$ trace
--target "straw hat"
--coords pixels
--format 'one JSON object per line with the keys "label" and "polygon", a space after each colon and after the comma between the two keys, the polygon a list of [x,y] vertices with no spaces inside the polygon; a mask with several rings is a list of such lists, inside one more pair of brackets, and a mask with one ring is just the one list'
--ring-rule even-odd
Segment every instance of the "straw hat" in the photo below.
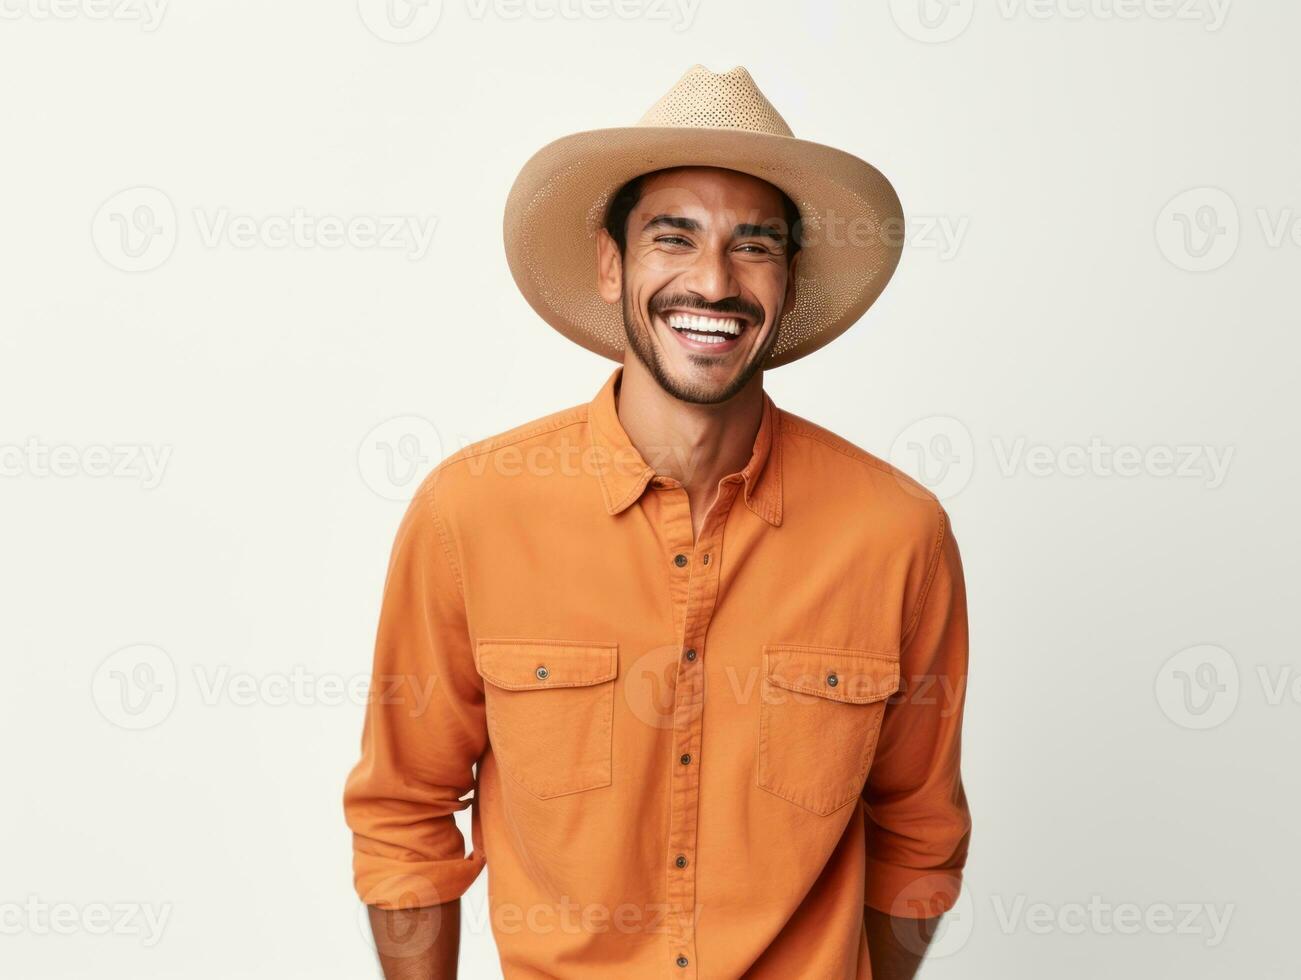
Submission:
{"label": "straw hat", "polygon": [[781,318],[779,335],[764,366],[770,368],[796,360],[830,342],[857,321],[881,293],[899,261],[904,222],[899,200],[888,180],[870,164],[842,150],[794,138],[789,127],[742,66],[720,74],[696,64],[634,126],[587,131],[564,137],[540,149],[522,168],[510,192],[505,210],[504,239],[510,270],[523,295],[545,321],[580,346],[621,362],[626,336],[620,307],[601,300],[596,291],[596,239],[610,198],[627,180],[663,168],[693,165],[728,168],[761,178],[785,192],[801,211],[804,245],[798,273],[796,302]]}

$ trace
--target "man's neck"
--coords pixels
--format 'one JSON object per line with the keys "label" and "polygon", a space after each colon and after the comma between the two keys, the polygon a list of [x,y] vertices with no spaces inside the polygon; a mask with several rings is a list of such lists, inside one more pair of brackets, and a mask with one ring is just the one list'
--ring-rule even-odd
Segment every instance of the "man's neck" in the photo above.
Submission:
{"label": "man's neck", "polygon": [[695,404],[679,400],[665,391],[634,354],[627,355],[617,394],[618,417],[630,440],[657,475],[674,478],[683,484],[690,501],[694,528],[697,536],[713,501],[719,480],[744,468],[752,454],[763,413],[762,371],[757,373],[735,396],[720,404]]}

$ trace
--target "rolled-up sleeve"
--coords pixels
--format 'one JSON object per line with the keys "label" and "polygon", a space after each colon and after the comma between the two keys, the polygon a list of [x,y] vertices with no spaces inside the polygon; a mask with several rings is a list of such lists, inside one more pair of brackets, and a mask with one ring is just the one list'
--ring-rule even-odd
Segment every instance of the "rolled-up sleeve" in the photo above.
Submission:
{"label": "rolled-up sleeve", "polygon": [[865,904],[890,915],[926,919],[948,910],[957,899],[970,836],[971,820],[960,772],[960,746],[968,661],[968,632],[965,586],[960,556],[947,514],[937,505],[939,523],[927,576],[910,629],[901,640],[901,688],[885,709],[876,757],[863,792],[866,813],[867,857]]}
{"label": "rolled-up sleeve", "polygon": [[348,777],[344,794],[345,816],[353,834],[354,884],[363,903],[388,909],[421,907],[448,902],[461,896],[484,866],[481,853],[465,854],[465,842],[452,814],[470,805],[465,798],[474,787],[474,766],[487,744],[482,686],[474,666],[454,540],[439,510],[438,469],[424,481],[404,516],[392,551],[381,607],[360,760]]}

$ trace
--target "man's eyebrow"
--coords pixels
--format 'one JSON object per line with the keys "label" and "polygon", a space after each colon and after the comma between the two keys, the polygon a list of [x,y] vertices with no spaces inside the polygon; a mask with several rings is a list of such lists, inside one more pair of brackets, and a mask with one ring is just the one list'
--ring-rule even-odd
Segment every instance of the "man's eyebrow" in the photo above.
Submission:
{"label": "man's eyebrow", "polygon": [[733,237],[766,237],[779,242],[785,242],[788,238],[781,228],[767,225],[751,224],[738,224],[733,231]]}
{"label": "man's eyebrow", "polygon": [[694,219],[676,215],[666,214],[660,214],[649,220],[644,227],[643,231],[649,230],[654,227],[666,227],[686,231],[698,231],[702,229],[700,223]]}

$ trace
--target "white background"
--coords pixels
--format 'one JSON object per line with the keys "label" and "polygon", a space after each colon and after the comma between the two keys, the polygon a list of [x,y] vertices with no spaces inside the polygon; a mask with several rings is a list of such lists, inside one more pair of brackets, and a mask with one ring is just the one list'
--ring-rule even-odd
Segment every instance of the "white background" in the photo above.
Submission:
{"label": "white background", "polygon": [[[1212,0],[902,1],[795,5],[721,1],[435,0],[402,29],[378,2],[179,0],[155,13],[128,0],[3,0],[0,22],[0,586],[3,620],[0,974],[9,977],[357,978],[376,975],[352,885],[341,785],[358,752],[365,677],[391,535],[420,473],[462,444],[592,397],[612,366],[550,332],[515,292],[501,251],[501,209],[512,178],[533,150],[569,131],[631,123],[695,61],[719,71],[744,63],[798,134],[863,155],[893,179],[911,222],[897,277],[862,323],[823,351],[766,377],[775,401],[936,484],[953,518],[968,577],[973,652],[963,766],[975,822],[966,894],[924,972],[925,978],[1294,977],[1301,965],[1296,937],[1301,670],[1294,621],[1298,588],[1296,373],[1301,150],[1296,133],[1300,15],[1296,4]],[[465,977],[498,976],[481,877],[466,902]],[[294,211],[352,227],[352,242],[275,237]],[[402,249],[369,244],[364,222],[404,221]],[[408,229],[436,222],[426,250]]]}

